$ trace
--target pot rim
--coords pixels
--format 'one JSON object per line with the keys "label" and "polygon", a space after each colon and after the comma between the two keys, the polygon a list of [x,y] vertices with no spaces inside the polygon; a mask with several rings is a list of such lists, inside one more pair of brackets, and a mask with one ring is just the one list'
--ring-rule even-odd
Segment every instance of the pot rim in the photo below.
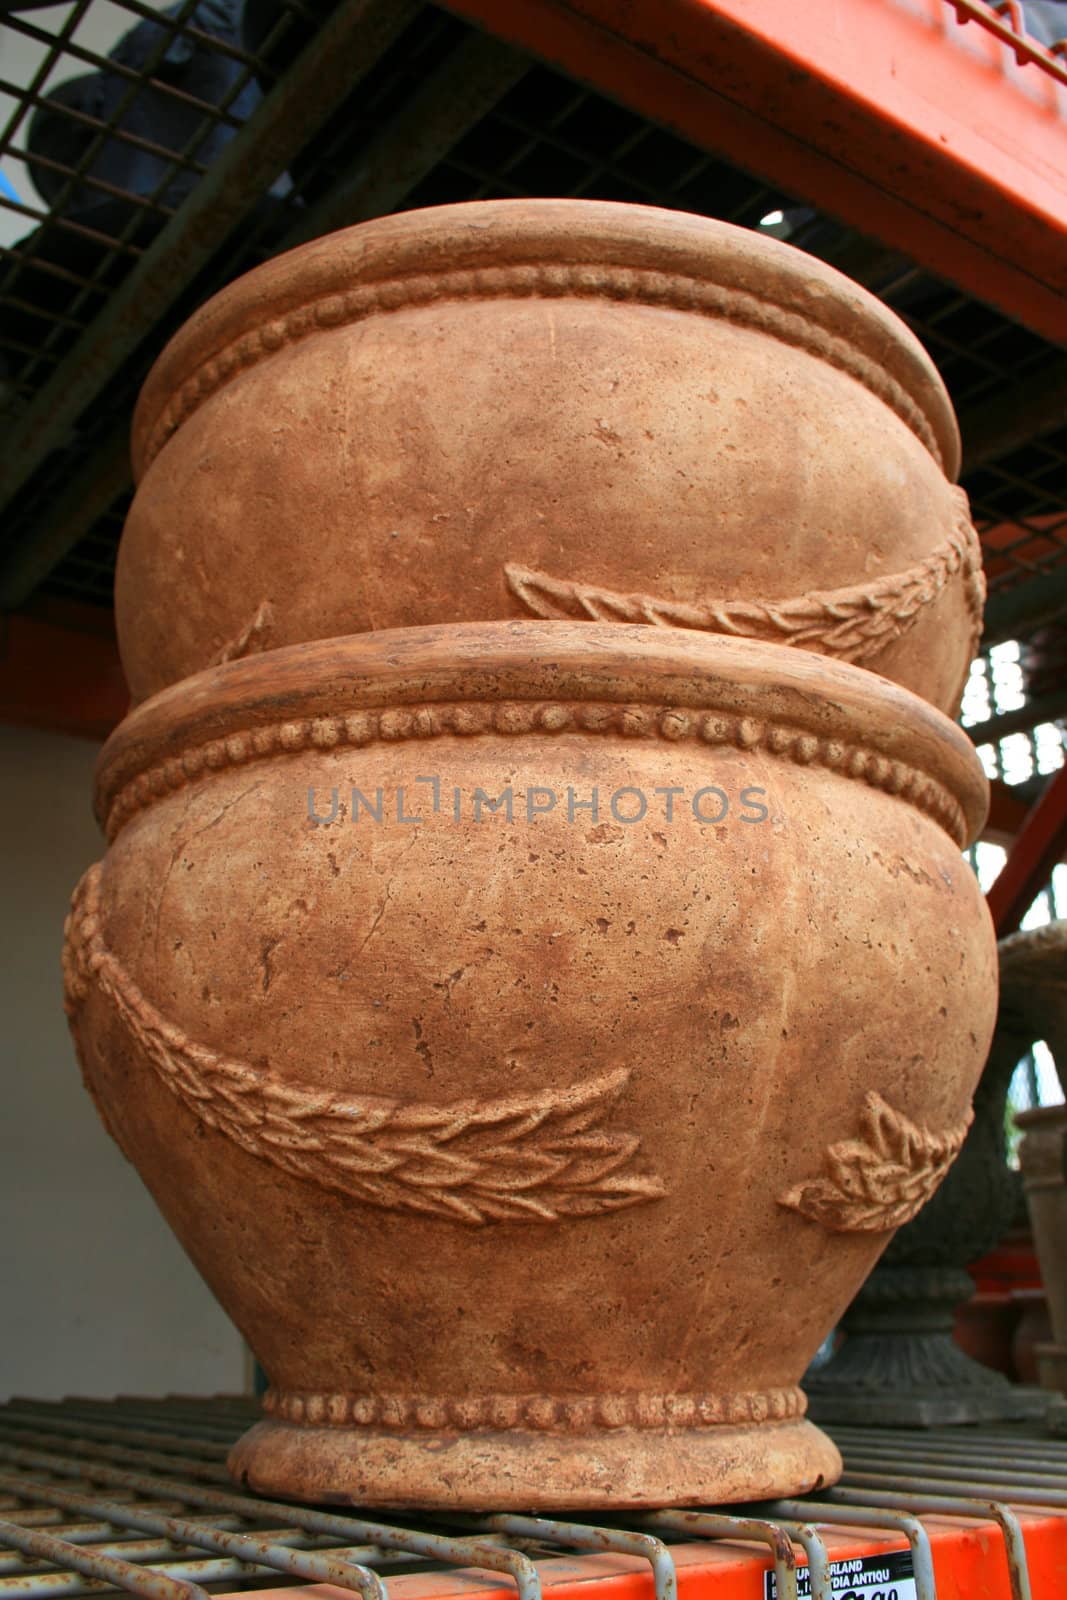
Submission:
{"label": "pot rim", "polygon": [[153,800],[227,767],[295,752],[446,735],[566,735],[568,729],[632,738],[724,744],[835,770],[843,777],[896,794],[936,820],[962,848],[978,837],[987,816],[990,789],[976,751],[964,731],[929,703],[877,673],[782,645],[649,625],[582,622],[498,621],[386,630],[305,642],[207,669],[165,689],[133,710],[103,746],[96,770],[96,814],[109,839]]}
{"label": "pot rim", "polygon": [[[1067,958],[1067,918],[1054,918],[1048,923],[1028,929],[1019,929],[998,940],[998,953],[1002,971],[1018,968],[1020,973],[1040,987],[1043,981],[1052,986],[1059,980],[1063,982],[1063,971]],[[1048,967],[1047,975],[1040,970]]]}
{"label": "pot rim", "polygon": [[698,214],[615,202],[571,199],[508,199],[447,205],[386,216],[323,236],[261,264],[207,301],[171,339],[148,374],[135,410],[131,444],[135,483],[188,416],[239,373],[292,341],[367,317],[444,299],[592,296],[711,315],[752,327],[804,350],[852,376],[892,407],[954,482],[960,468],[960,438],[952,405],[938,371],[917,337],[881,301],[832,267],[782,241]]}

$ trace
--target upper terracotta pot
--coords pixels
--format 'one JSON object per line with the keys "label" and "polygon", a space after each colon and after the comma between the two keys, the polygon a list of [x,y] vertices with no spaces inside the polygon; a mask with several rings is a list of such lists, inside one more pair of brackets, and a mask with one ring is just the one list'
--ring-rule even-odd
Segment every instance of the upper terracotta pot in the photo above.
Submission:
{"label": "upper terracotta pot", "polygon": [[99,768],[98,805],[112,845],[77,893],[67,949],[68,1000],[86,1075],[118,1139],[272,1379],[268,1417],[236,1451],[233,1470],[264,1492],[369,1503],[519,1508],[714,1502],[812,1490],[840,1470],[835,1447],[804,1420],[799,1377],[897,1227],[919,1209],[959,1150],[996,1010],[995,947],[989,913],[961,848],[982,827],[987,785],[966,736],[925,703],[873,674],[782,647],[647,627],[509,622],[402,631],[301,645],[203,673],[138,708],[107,744]]}
{"label": "upper terracotta pot", "polygon": [[304,640],[403,625],[533,616],[668,624],[798,645],[876,669],[954,711],[980,626],[982,587],[978,546],[955,477],[960,457],[957,430],[945,389],[918,341],[878,300],[811,256],[760,235],[689,214],[601,202],[536,200],[475,203],[387,217],[316,241],[266,264],[210,300],[172,341],[149,376],[135,416],[133,447],[138,488],[120,551],[116,600],[121,651],[135,701],[215,661]]}

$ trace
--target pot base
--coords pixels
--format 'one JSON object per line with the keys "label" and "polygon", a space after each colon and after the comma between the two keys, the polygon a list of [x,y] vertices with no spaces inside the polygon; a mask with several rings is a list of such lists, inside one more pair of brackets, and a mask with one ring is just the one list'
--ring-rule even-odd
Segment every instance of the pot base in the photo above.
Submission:
{"label": "pot base", "polygon": [[239,1483],[264,1495],[390,1509],[418,1508],[481,1511],[616,1509],[713,1504],[801,1494],[835,1483],[843,1468],[837,1447],[810,1422],[798,1420],[734,1427],[607,1429],[563,1434],[531,1431],[404,1432],[360,1427],[308,1427],[267,1419],[258,1423],[236,1443],[228,1459],[229,1472]]}

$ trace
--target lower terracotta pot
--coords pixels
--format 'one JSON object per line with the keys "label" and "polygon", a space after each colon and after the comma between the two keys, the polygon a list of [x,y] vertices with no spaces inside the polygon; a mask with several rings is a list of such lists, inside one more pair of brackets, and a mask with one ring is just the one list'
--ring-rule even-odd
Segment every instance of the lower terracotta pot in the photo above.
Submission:
{"label": "lower terracotta pot", "polygon": [[110,740],[100,761],[97,804],[112,846],[76,892],[66,954],[68,1004],[90,1090],[188,1251],[271,1375],[266,1416],[233,1451],[233,1474],[264,1493],[402,1507],[619,1507],[753,1498],[812,1489],[837,1477],[837,1449],[804,1419],[799,1376],[892,1234],[935,1188],[961,1143],[996,1012],[996,952],[986,907],[960,850],[983,823],[986,783],[966,737],[930,706],[873,674],[780,647],[621,624],[495,623],[354,636],[294,647],[205,672],[144,704]]}

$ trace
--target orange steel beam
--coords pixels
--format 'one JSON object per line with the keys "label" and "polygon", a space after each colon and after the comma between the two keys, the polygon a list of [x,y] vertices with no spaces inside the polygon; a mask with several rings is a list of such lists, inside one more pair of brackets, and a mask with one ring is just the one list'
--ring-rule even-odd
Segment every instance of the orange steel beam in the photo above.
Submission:
{"label": "orange steel beam", "polygon": [[986,825],[982,835],[983,839],[1008,847],[1021,827],[1028,810],[1026,802],[1013,792],[1012,786],[993,778],[990,782],[990,807]]}
{"label": "orange steel beam", "polygon": [[914,257],[921,264],[1053,340],[1067,340],[1067,91],[1055,75],[976,21],[959,21],[979,8],[935,0],[587,0],[441,0],[447,8],[687,138]]}
{"label": "orange steel beam", "polygon": [[1015,931],[1036,897],[1046,885],[1055,866],[1062,858],[1067,845],[1067,766],[1055,774],[1028,813],[1014,841],[1003,866],[987,893],[987,901],[999,939]]}
{"label": "orange steel beam", "polygon": [[[965,1600],[1015,1600],[999,1526],[927,1514],[921,1519],[929,1534],[939,1595]],[[764,1574],[772,1567],[766,1548],[735,1541],[719,1540],[671,1547],[678,1574],[678,1600],[764,1600]],[[546,1600],[654,1600],[650,1563],[629,1556],[579,1555],[537,1561]],[[1018,1513],[1024,1537],[1033,1600],[1062,1600],[1067,1590],[1067,1519],[1061,1514],[1022,1510]],[[395,1600],[515,1600],[515,1587],[486,1573],[470,1570],[387,1576],[388,1590]],[[831,1561],[843,1561],[861,1555],[906,1548],[906,1539],[877,1530],[858,1535],[820,1526],[817,1505],[812,1505],[811,1516],[826,1544]],[[350,1592],[326,1585],[260,1590],[256,1600],[351,1600]],[[804,1566],[804,1555],[797,1549],[798,1567]]]}
{"label": "orange steel beam", "polygon": [[[1015,841],[1031,808],[1013,787],[1000,780],[992,779],[990,783],[990,807],[986,825],[982,834],[983,841],[998,845],[1008,851],[1012,849]],[[1067,841],[1065,839],[1059,861],[1067,863]]]}

